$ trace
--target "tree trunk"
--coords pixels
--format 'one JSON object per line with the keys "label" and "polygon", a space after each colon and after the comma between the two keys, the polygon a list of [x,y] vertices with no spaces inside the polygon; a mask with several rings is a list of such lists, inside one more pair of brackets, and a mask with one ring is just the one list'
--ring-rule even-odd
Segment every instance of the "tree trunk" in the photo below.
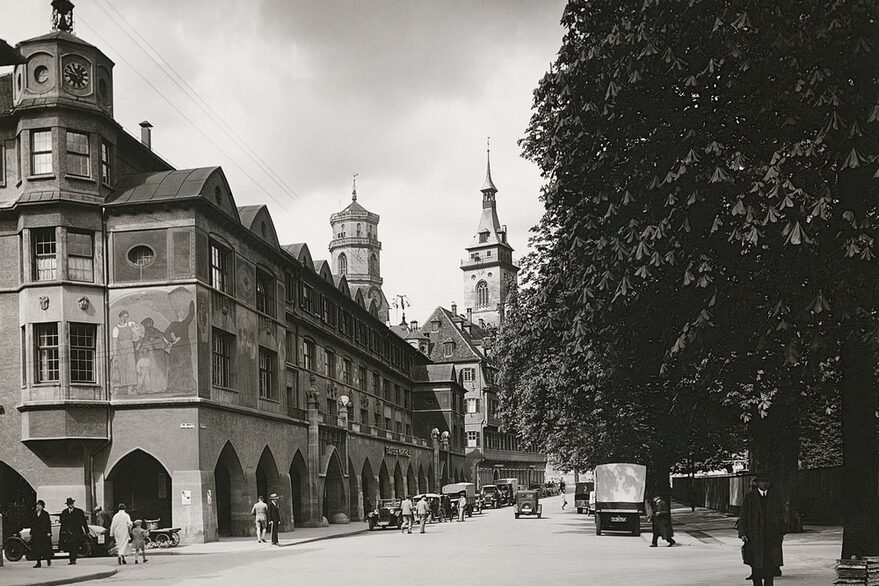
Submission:
{"label": "tree trunk", "polygon": [[771,477],[771,486],[781,495],[785,508],[785,516],[787,531],[793,533],[802,532],[802,522],[798,501],[798,483],[800,432],[800,424],[798,410],[795,405],[782,400],[771,406],[767,417],[753,419],[751,427],[751,473],[768,472]]}
{"label": "tree trunk", "polygon": [[840,359],[842,374],[841,402],[843,453],[843,531],[842,558],[846,559],[868,555],[879,555],[879,504],[876,499],[879,485],[876,447],[876,410],[877,406],[875,380],[873,369],[875,361],[872,349],[854,334],[849,339],[843,342]]}

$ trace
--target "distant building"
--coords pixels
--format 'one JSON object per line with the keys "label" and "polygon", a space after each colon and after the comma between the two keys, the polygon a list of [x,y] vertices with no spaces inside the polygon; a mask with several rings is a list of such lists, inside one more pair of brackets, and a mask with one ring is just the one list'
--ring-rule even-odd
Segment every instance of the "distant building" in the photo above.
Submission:
{"label": "distant building", "polygon": [[482,210],[479,223],[470,245],[466,247],[467,256],[461,261],[461,269],[463,273],[463,292],[464,306],[475,322],[497,326],[503,321],[505,304],[511,287],[515,284],[519,268],[514,264],[512,255],[513,249],[508,242],[506,226],[500,224],[496,207],[496,195],[498,191],[491,177],[490,154],[488,152],[485,182],[481,188],[482,196]]}
{"label": "distant building", "polygon": [[368,211],[357,201],[356,182],[352,190],[352,202],[340,212],[333,214],[330,219],[333,232],[333,238],[328,246],[332,257],[332,269],[335,274],[345,277],[352,291],[360,291],[370,312],[384,322],[389,322],[389,303],[382,289],[383,280],[381,276],[380,265],[381,243],[378,238],[379,215]]}

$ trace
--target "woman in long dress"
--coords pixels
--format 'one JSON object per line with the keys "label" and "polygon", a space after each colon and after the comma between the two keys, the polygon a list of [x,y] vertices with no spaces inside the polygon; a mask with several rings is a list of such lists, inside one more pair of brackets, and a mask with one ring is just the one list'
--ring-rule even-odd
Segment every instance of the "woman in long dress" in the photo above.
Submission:
{"label": "woman in long dress", "polygon": [[119,504],[118,511],[113,517],[110,528],[110,533],[115,539],[117,550],[117,560],[120,565],[127,564],[125,557],[130,551],[130,529],[132,526],[132,521],[127,513],[125,504]]}

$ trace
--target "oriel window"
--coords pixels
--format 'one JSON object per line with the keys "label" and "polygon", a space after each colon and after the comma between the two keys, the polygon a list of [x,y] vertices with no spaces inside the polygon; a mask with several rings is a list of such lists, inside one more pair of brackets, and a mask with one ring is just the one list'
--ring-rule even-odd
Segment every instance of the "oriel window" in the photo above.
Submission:
{"label": "oriel window", "polygon": [[259,351],[259,392],[260,398],[275,399],[275,381],[276,377],[275,370],[275,364],[276,358],[273,352],[260,346]]}
{"label": "oriel window", "polygon": [[53,165],[52,138],[51,130],[34,130],[31,134],[31,175],[45,175],[52,174],[54,170]]}
{"label": "oriel window", "polygon": [[75,324],[70,324],[69,338],[70,342],[70,378],[72,383],[96,383],[95,370],[96,344],[96,326],[92,324]]}
{"label": "oriel window", "polygon": [[70,280],[88,282],[94,282],[94,248],[93,235],[90,233],[82,232],[68,231],[66,239],[67,243],[67,276]]}
{"label": "oriel window", "polygon": [[36,383],[56,382],[60,380],[60,369],[58,329],[58,323],[34,324],[34,332],[36,357]]}
{"label": "oriel window", "polygon": [[90,167],[89,134],[70,131],[66,132],[66,152],[67,174],[80,177],[91,177]]}
{"label": "oriel window", "polygon": [[35,280],[39,281],[56,280],[57,274],[56,239],[55,228],[43,228],[34,230],[32,232],[33,260]]}

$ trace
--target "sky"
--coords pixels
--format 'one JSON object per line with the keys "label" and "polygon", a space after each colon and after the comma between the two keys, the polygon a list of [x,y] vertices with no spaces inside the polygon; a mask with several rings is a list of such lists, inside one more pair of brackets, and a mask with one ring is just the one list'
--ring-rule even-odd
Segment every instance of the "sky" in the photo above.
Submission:
{"label": "sky", "polygon": [[[268,204],[282,244],[306,241],[315,259],[329,258],[330,215],[349,204],[353,173],[357,173],[358,202],[380,216],[381,267],[386,297],[405,294],[411,304],[405,317],[423,321],[437,305],[461,304],[463,281],[460,262],[479,222],[487,137],[491,137],[492,174],[498,193],[498,212],[517,257],[526,254],[529,230],[541,217],[539,170],[522,156],[517,142],[524,136],[531,114],[533,90],[561,47],[563,0],[155,0],[74,0],[75,34],[102,49],[114,62],[115,119],[132,134],[139,137],[138,122],[148,119],[153,125],[152,148],[178,169],[222,165],[238,205]],[[12,44],[50,31],[50,0],[0,0],[0,37]],[[391,321],[398,323],[401,315],[392,309]]]}

